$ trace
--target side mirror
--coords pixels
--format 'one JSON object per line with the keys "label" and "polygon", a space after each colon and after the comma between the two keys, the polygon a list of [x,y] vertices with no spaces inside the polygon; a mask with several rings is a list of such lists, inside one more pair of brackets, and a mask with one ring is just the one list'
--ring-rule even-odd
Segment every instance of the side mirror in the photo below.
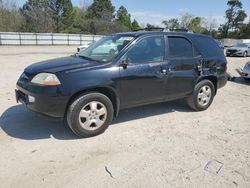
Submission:
{"label": "side mirror", "polygon": [[126,59],[121,60],[121,66],[125,69],[126,69],[129,63],[128,62],[128,58],[124,58]]}

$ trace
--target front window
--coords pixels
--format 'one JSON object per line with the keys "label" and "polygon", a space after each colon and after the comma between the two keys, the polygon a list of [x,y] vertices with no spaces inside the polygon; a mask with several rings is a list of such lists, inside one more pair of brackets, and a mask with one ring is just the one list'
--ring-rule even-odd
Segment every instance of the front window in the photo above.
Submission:
{"label": "front window", "polygon": [[91,59],[96,61],[107,62],[111,61],[124,47],[134,39],[134,37],[128,36],[120,36],[116,35],[118,36],[108,36],[101,39],[92,45],[88,48],[80,52],[79,55],[80,56]]}
{"label": "front window", "polygon": [[141,64],[157,62],[162,62],[164,58],[165,54],[165,41],[163,36],[151,36],[153,37],[148,37],[141,40],[133,46],[133,47],[127,54],[127,56],[129,63],[136,64]]}

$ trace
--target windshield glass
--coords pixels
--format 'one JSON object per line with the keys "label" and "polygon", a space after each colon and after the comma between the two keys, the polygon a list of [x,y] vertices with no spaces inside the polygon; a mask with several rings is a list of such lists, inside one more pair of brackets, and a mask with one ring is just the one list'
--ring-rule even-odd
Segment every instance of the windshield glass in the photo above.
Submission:
{"label": "windshield glass", "polygon": [[84,50],[79,53],[79,57],[80,56],[97,61],[108,62],[112,60],[125,46],[134,39],[134,37],[128,36],[121,36],[115,35],[117,36],[108,36],[101,39]]}
{"label": "windshield glass", "polygon": [[247,45],[243,43],[238,43],[240,44],[235,45],[235,47],[247,47]]}

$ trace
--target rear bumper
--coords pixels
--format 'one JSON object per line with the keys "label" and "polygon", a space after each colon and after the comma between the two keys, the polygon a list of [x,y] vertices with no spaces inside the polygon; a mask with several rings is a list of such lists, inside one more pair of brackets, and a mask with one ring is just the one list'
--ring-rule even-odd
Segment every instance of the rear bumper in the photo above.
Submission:
{"label": "rear bumper", "polygon": [[[63,118],[64,116],[67,104],[68,99],[69,98],[58,95],[57,90],[58,89],[53,89],[48,92],[46,91],[41,91],[45,89],[46,88],[40,88],[40,91],[39,91],[35,92],[33,87],[33,92],[24,89],[17,85],[17,90],[15,90],[16,98],[16,102],[20,102],[26,106],[29,109],[40,114],[56,118]],[[54,94],[50,92],[54,90]]]}
{"label": "rear bumper", "polygon": [[228,74],[227,73],[223,73],[223,74],[217,76],[217,87],[218,89],[223,87],[227,84],[228,78]]}

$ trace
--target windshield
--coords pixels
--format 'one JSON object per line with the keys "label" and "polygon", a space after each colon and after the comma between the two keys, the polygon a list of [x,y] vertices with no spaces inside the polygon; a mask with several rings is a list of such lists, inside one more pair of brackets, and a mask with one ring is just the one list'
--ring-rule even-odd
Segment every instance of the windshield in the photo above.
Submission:
{"label": "windshield", "polygon": [[247,45],[243,43],[238,43],[240,44],[235,45],[235,47],[247,47]]}
{"label": "windshield", "polygon": [[128,36],[121,36],[115,35],[117,36],[108,36],[103,38],[98,41],[79,53],[80,58],[81,57],[84,57],[89,59],[97,61],[108,62],[112,60],[125,46],[134,39],[134,37]]}

